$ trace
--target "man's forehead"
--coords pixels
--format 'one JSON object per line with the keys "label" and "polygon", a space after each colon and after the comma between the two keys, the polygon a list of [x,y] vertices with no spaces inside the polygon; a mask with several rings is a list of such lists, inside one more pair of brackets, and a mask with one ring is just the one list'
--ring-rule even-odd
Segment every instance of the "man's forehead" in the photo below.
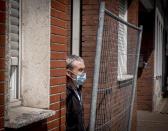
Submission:
{"label": "man's forehead", "polygon": [[84,62],[80,61],[74,61],[74,63],[73,63],[75,67],[81,68],[85,68]]}

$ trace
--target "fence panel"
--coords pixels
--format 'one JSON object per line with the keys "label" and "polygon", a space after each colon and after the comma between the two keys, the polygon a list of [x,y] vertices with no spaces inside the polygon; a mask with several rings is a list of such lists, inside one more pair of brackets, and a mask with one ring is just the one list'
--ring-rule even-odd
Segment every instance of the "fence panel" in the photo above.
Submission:
{"label": "fence panel", "polygon": [[94,78],[93,83],[92,99],[90,121],[90,128],[89,126],[90,131],[130,131],[131,123],[132,119],[133,105],[135,96],[136,88],[137,72],[138,68],[139,56],[141,42],[142,28],[131,24],[125,21],[121,18],[117,16],[105,8],[104,2],[102,2],[100,6],[99,21],[98,31],[97,36],[97,44],[95,62]]}

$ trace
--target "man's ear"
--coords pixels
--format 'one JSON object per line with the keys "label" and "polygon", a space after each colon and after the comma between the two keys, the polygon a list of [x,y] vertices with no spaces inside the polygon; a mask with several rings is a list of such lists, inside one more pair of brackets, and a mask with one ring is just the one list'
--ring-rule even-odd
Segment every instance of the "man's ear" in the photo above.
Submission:
{"label": "man's ear", "polygon": [[66,75],[70,77],[71,77],[70,72],[67,68],[66,73]]}

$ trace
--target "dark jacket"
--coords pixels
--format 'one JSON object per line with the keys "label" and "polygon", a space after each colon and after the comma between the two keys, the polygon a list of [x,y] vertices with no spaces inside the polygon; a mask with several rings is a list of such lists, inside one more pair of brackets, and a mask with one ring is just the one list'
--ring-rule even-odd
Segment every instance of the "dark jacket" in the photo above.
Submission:
{"label": "dark jacket", "polygon": [[[81,91],[82,89],[81,87],[77,89],[74,85],[75,84],[70,83],[67,85],[67,89],[66,106],[66,131],[85,131],[83,115],[83,107]],[[81,98],[78,98],[79,97]]]}

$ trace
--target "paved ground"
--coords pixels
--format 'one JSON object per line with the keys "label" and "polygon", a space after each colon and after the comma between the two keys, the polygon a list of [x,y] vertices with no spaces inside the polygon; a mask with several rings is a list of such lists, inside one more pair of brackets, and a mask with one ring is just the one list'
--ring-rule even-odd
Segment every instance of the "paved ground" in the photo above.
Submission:
{"label": "paved ground", "polygon": [[168,115],[157,113],[150,112],[144,111],[138,111],[138,118],[137,131],[168,131]]}
{"label": "paved ground", "polygon": [[138,118],[137,131],[168,131],[168,99],[165,99],[161,105],[160,108],[159,112],[154,112],[142,111],[138,111]]}
{"label": "paved ground", "polygon": [[159,105],[160,109],[159,112],[162,114],[167,114],[168,116],[168,98],[164,98],[161,102],[160,107]]}

